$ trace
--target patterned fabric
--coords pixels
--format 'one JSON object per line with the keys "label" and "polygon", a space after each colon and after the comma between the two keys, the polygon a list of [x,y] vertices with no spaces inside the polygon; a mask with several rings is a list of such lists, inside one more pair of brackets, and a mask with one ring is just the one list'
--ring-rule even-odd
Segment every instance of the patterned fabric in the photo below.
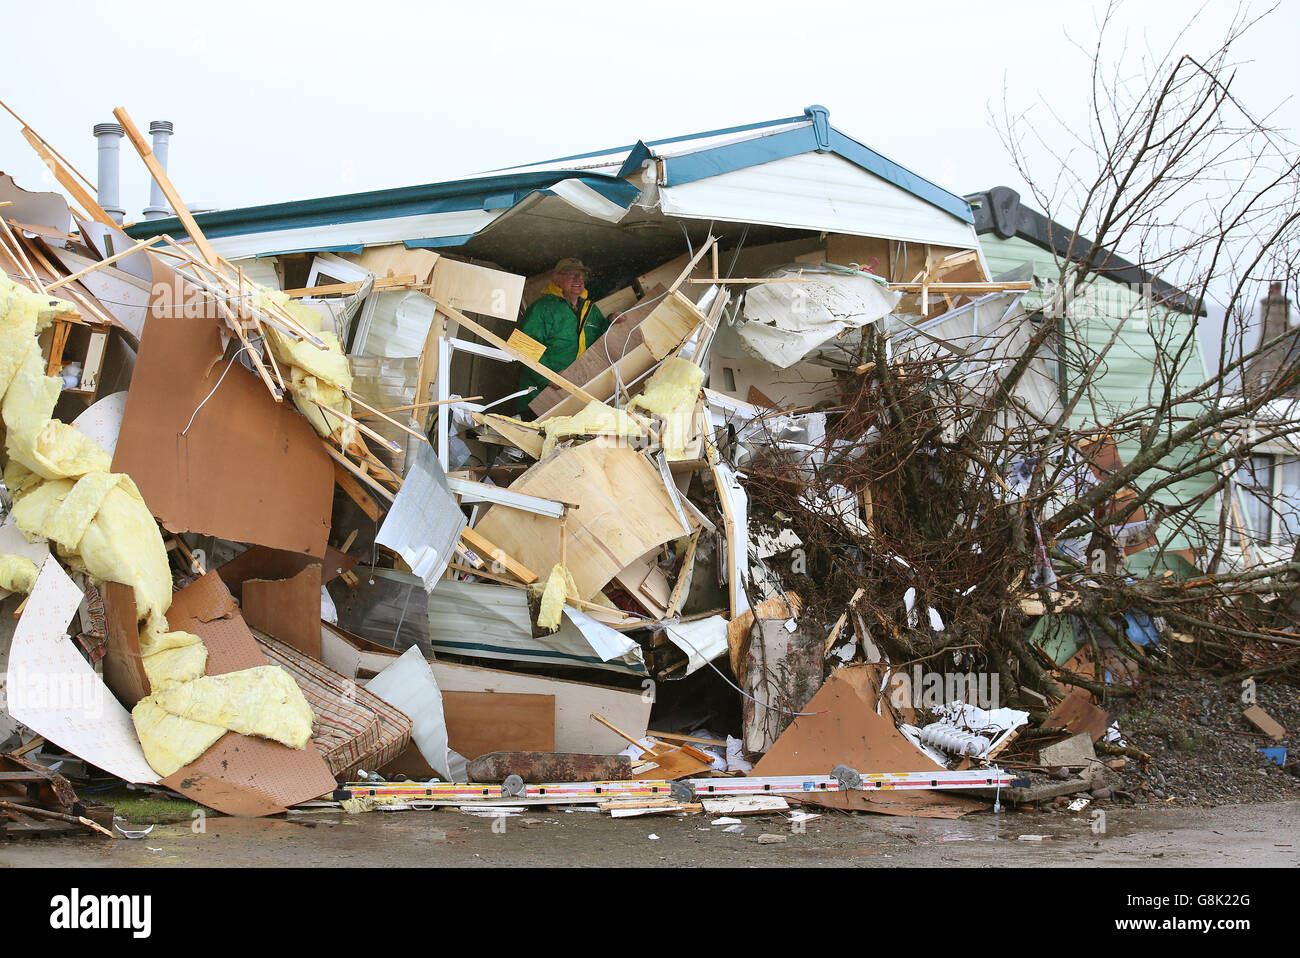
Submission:
{"label": "patterned fabric", "polygon": [[251,629],[269,664],[282,666],[292,675],[316,716],[312,739],[336,779],[346,781],[354,777],[358,769],[375,770],[397,758],[410,744],[412,722],[404,713],[348,678],[286,644],[256,629]]}

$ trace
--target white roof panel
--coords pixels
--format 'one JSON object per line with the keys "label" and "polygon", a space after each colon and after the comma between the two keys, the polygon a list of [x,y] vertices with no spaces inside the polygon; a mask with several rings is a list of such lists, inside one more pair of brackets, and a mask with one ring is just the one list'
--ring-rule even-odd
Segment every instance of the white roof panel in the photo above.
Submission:
{"label": "white roof panel", "polygon": [[691,218],[739,222],[890,238],[905,241],[970,248],[979,246],[973,226],[835,154],[814,152],[793,156],[659,190],[660,204],[664,214]]}

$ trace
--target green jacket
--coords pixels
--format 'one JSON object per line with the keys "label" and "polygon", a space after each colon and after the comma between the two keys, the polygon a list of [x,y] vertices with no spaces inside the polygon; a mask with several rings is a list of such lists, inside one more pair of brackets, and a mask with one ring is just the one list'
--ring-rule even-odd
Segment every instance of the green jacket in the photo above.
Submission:
{"label": "green jacket", "polygon": [[[577,312],[563,296],[545,293],[528,308],[519,329],[523,333],[547,347],[540,360],[541,364],[554,371],[562,372],[580,356],[579,315],[584,318],[585,348],[591,348],[610,325],[598,308],[585,296],[578,301]],[[532,418],[527,405],[550,383],[540,374],[525,366],[520,371],[519,388],[529,388],[530,392],[516,401],[521,415]]]}

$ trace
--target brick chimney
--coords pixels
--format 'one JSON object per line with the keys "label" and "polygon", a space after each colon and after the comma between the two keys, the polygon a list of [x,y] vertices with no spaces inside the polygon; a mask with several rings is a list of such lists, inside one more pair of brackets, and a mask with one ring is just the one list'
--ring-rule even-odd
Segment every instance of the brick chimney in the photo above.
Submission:
{"label": "brick chimney", "polygon": [[[1268,386],[1280,369],[1293,367],[1300,363],[1300,329],[1290,339],[1284,340],[1266,353],[1252,359],[1247,376],[1247,385],[1251,392]],[[1281,281],[1274,281],[1269,284],[1268,295],[1260,300],[1259,318],[1261,333],[1261,344],[1282,335],[1290,328],[1290,300],[1283,294]],[[1300,384],[1288,391],[1288,395],[1300,395]]]}

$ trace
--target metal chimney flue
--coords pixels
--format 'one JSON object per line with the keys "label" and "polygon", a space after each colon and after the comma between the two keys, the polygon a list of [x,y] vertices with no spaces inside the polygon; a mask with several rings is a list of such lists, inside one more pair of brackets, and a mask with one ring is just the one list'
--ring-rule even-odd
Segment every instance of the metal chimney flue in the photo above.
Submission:
{"label": "metal chimney flue", "polygon": [[[152,150],[164,172],[167,172],[169,141],[174,129],[172,122],[155,120],[150,123],[149,132],[152,136]],[[145,220],[154,220],[174,215],[157,182],[151,180],[150,204],[143,212]]]}
{"label": "metal chimney flue", "polygon": [[97,123],[93,128],[93,133],[98,142],[98,203],[118,224],[122,224],[125,211],[120,204],[119,184],[120,180],[120,141],[124,134],[124,130],[118,123]]}

